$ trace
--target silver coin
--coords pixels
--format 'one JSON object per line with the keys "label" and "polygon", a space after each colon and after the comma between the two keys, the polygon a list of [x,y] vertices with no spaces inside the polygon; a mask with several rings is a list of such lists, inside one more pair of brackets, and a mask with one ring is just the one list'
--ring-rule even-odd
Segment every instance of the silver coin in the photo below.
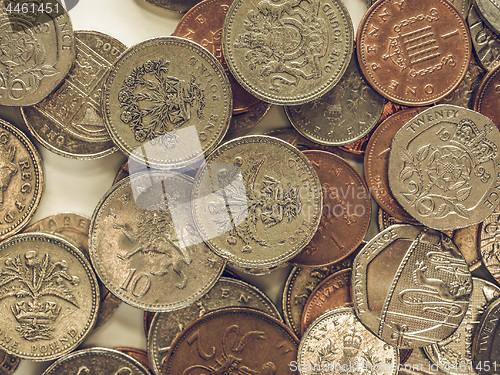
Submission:
{"label": "silver coin", "polygon": [[299,106],[286,106],[285,110],[292,126],[305,137],[319,144],[334,146],[350,144],[362,138],[372,130],[379,120],[385,104],[385,99],[368,85],[364,79],[358,65],[355,51],[346,71],[340,81],[328,93],[313,101]]}
{"label": "silver coin", "polygon": [[500,62],[500,36],[496,35],[481,19],[477,11],[475,6],[472,6],[467,19],[475,52],[479,62],[482,67],[487,70],[491,69]]}
{"label": "silver coin", "polygon": [[243,269],[267,269],[278,266],[297,255],[308,243],[318,228],[322,210],[322,198],[321,185],[317,174],[311,162],[293,146],[276,138],[265,136],[247,136],[225,143],[208,156],[206,162],[197,172],[193,189],[193,217],[202,237],[212,250],[230,263]]}
{"label": "silver coin", "polygon": [[301,375],[322,375],[343,373],[350,374],[365,374],[394,375],[398,373],[399,353],[395,347],[388,345],[365,328],[357,318],[352,308],[339,308],[325,313],[315,320],[309,327],[301,339],[298,351],[297,366]]}
{"label": "silver coin", "polygon": [[143,365],[133,358],[119,351],[105,348],[89,348],[74,352],[60,359],[44,371],[42,375],[91,375],[95,374],[110,375],[150,375],[150,373]]}
{"label": "silver coin", "polygon": [[480,16],[491,29],[494,32],[498,35],[500,35],[500,0],[473,0],[477,11]]}
{"label": "silver coin", "polygon": [[480,322],[480,318],[486,307],[492,300],[500,297],[500,288],[490,282],[477,278],[473,278],[473,291],[470,297],[471,301],[464,319],[457,330],[450,336],[444,340],[430,346],[424,347],[424,351],[432,363],[439,365],[440,369],[446,373],[454,375],[473,375],[477,374],[472,363],[472,342],[476,328]]}
{"label": "silver coin", "polygon": [[279,320],[283,320],[275,306],[263,292],[249,284],[245,282],[229,278],[222,277],[206,295],[198,301],[191,305],[181,310],[170,313],[157,313],[152,322],[148,337],[148,355],[152,370],[158,375],[162,375],[162,366],[168,352],[173,341],[182,331],[188,324],[205,314],[220,308],[233,307],[241,307],[254,308],[270,315]]}
{"label": "silver coin", "polygon": [[458,229],[479,223],[491,214],[500,201],[500,155],[498,148],[500,141],[500,132],[493,122],[483,115],[465,108],[447,105],[438,105],[422,112],[406,123],[394,136],[389,158],[389,184],[395,198],[407,212],[417,220],[428,227],[440,230]]}
{"label": "silver coin", "polygon": [[[0,17],[2,21],[0,25],[0,105],[9,106],[28,106],[38,103],[51,93],[67,75],[73,63],[75,56],[74,36],[70,19],[64,8],[57,2],[36,2],[25,0],[14,1],[0,0]],[[43,13],[39,10],[42,5]]]}
{"label": "silver coin", "polygon": [[152,171],[134,174],[120,181],[109,190],[97,206],[91,220],[89,242],[91,260],[97,273],[104,284],[112,293],[126,303],[148,311],[173,311],[187,306],[199,299],[213,286],[222,273],[225,263],[222,259],[210,251],[198,235],[191,217],[191,199],[192,178],[177,173]]}
{"label": "silver coin", "polygon": [[271,0],[256,1],[236,0],[229,9],[224,26],[223,43],[225,57],[231,72],[243,88],[259,99],[273,104],[290,105],[302,104],[319,97],[327,92],[339,81],[347,67],[353,48],[353,25],[347,9],[340,0],[292,0],[278,3]]}
{"label": "silver coin", "polygon": [[197,4],[203,0],[138,0],[147,5],[151,5],[152,9],[156,10],[160,9],[182,14],[188,11]]}
{"label": "silver coin", "polygon": [[0,347],[7,352],[22,358],[37,361],[52,360],[72,351],[83,341],[92,329],[97,319],[100,299],[98,282],[89,262],[76,246],[57,236],[39,233],[18,234],[5,240],[0,245],[0,282],[2,286],[0,293],[1,304],[0,333]]}

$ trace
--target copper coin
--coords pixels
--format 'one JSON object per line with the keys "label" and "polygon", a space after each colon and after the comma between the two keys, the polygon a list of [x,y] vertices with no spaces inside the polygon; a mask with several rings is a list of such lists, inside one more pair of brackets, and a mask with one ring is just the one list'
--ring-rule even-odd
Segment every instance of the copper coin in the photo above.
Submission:
{"label": "copper coin", "polygon": [[483,314],[479,325],[474,336],[472,348],[472,359],[475,370],[480,375],[484,375],[497,374],[500,361],[500,347],[499,343],[500,335],[500,327],[499,323],[500,315],[500,299],[495,299],[486,309]]}
{"label": "copper coin", "polygon": [[368,134],[359,140],[348,145],[340,146],[339,149],[357,155],[364,155],[366,151],[367,144],[373,133],[380,124],[386,119],[393,114],[402,110],[409,108],[389,101],[385,105],[381,116],[373,130]]}
{"label": "copper coin", "polygon": [[320,150],[325,151],[339,155],[338,148],[333,146],[327,146],[318,144],[309,140],[304,137],[293,128],[286,128],[284,129],[280,129],[267,132],[264,134],[266,135],[278,138],[292,145],[302,151],[309,150]]}
{"label": "copper coin", "polygon": [[379,206],[392,216],[406,223],[418,223],[415,219],[408,214],[400,205],[393,196],[389,187],[388,165],[392,139],[397,132],[411,119],[424,109],[419,108],[413,108],[398,112],[391,116],[378,126],[370,139],[368,143],[364,160],[364,168],[365,178],[373,198]]}
{"label": "copper coin", "polygon": [[263,102],[253,96],[240,86],[229,70],[223,54],[222,41],[223,26],[227,12],[234,0],[205,0],[191,8],[183,17],[172,35],[188,39],[208,49],[220,62],[227,74],[230,82],[233,95],[233,114],[240,114],[258,106]]}
{"label": "copper coin", "polygon": [[150,367],[147,353],[145,351],[133,348],[123,347],[118,347],[114,349],[118,351],[119,351],[133,358],[143,365],[145,367],[151,372],[151,368]]}
{"label": "copper coin", "polygon": [[[42,232],[60,236],[77,246],[87,258],[90,261],[88,238],[89,234],[90,219],[80,215],[72,213],[62,213],[53,215],[39,221],[24,229],[22,233],[35,232]],[[100,280],[98,280],[101,302],[97,319],[94,330],[99,328],[108,321],[119,306],[121,302],[117,297],[110,293]]]}
{"label": "copper coin", "polygon": [[269,111],[271,107],[271,104],[263,102],[261,104],[254,108],[244,113],[233,115],[231,119],[229,128],[225,138],[222,143],[237,136],[244,135],[248,133],[252,129],[262,120]]}
{"label": "copper coin", "polygon": [[281,375],[292,374],[290,363],[296,360],[299,341],[288,327],[270,316],[256,310],[241,308],[229,308],[215,311],[205,315],[192,323],[174,340],[163,367],[163,375],[226,374],[277,374]]}
{"label": "copper coin", "polygon": [[365,77],[378,92],[390,100],[400,104],[412,106],[423,106],[437,102],[453,91],[463,79],[470,63],[472,47],[468,27],[459,12],[447,0],[396,1],[382,0],[370,8],[360,24],[357,41],[358,49],[358,58]]}
{"label": "copper coin", "polygon": [[352,273],[351,269],[344,269],[330,276],[321,282],[311,294],[305,305],[301,321],[301,334],[303,335],[312,322],[327,311],[342,307],[352,307],[353,305],[351,293],[351,281]]}
{"label": "copper coin", "polygon": [[16,370],[20,362],[20,358],[17,357],[9,354],[3,351],[0,351],[0,375],[9,375],[13,374]]}
{"label": "copper coin", "polygon": [[481,113],[491,119],[500,130],[500,114],[499,110],[500,106],[500,65],[497,65],[494,69],[489,71],[482,81],[478,90],[474,105],[474,110]]}
{"label": "copper coin", "polygon": [[341,157],[324,151],[311,150],[303,152],[312,163],[319,176],[323,192],[323,210],[319,227],[310,243],[301,251],[301,253],[288,262],[294,265],[310,267],[321,267],[341,261],[357,249],[367,233],[371,217],[371,202],[367,187],[364,181],[357,171]]}

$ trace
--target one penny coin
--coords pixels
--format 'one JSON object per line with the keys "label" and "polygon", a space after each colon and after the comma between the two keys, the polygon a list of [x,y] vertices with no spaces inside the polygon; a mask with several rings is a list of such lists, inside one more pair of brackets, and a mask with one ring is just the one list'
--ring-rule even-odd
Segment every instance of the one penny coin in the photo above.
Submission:
{"label": "one penny coin", "polygon": [[500,65],[497,65],[494,69],[490,70],[481,83],[477,93],[474,105],[474,110],[481,113],[492,120],[495,125],[500,129],[500,115],[498,109],[500,106]]}
{"label": "one penny coin", "polygon": [[390,100],[400,104],[412,106],[422,106],[434,103],[442,99],[456,88],[465,76],[470,62],[472,48],[468,28],[460,13],[447,0],[397,1],[383,0],[373,5],[360,23],[357,42],[358,57],[362,71],[369,82],[377,91]]}

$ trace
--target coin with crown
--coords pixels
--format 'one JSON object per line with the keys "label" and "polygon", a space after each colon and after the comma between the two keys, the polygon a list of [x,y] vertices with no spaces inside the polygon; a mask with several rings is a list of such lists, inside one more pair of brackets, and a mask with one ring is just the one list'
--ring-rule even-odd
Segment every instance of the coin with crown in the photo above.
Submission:
{"label": "coin with crown", "polygon": [[462,228],[481,222],[492,213],[500,201],[500,154],[497,146],[500,142],[500,132],[490,119],[474,111],[452,105],[438,105],[422,112],[407,122],[394,136],[389,159],[389,185],[394,196],[404,209],[417,220],[428,227],[440,230],[446,230]]}

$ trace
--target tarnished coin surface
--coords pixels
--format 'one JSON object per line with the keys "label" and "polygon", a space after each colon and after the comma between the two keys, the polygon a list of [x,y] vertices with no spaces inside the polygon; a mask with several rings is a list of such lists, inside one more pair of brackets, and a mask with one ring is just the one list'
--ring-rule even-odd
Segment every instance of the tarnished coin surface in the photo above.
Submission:
{"label": "tarnished coin surface", "polygon": [[237,114],[246,112],[260,105],[262,102],[243,89],[229,71],[223,53],[222,41],[223,27],[226,14],[234,0],[205,0],[192,8],[182,18],[172,35],[188,39],[193,41],[201,45],[207,49],[217,58],[224,68],[228,76],[230,82],[233,95],[233,114]]}
{"label": "tarnished coin surface", "polygon": [[214,149],[223,138],[227,131],[232,112],[232,95],[228,79],[222,66],[212,54],[192,41],[176,37],[163,37],[146,40],[128,49],[114,65],[105,85],[103,104],[106,126],[113,140],[122,152],[134,160],[155,168],[181,168],[200,160]]}
{"label": "tarnished coin surface", "polygon": [[472,6],[468,16],[467,21],[470,31],[473,45],[478,61],[483,68],[487,70],[491,69],[500,62],[500,36],[497,36],[481,19],[478,14],[475,6]]}
{"label": "tarnished coin surface", "polygon": [[428,227],[441,230],[462,228],[481,222],[492,213],[500,200],[500,155],[498,148],[500,141],[500,132],[490,119],[476,112],[460,107],[445,105],[440,105],[428,109],[411,119],[396,134],[393,139],[389,157],[389,183],[392,193],[398,202],[410,215]]}
{"label": "tarnished coin surface", "polygon": [[424,347],[424,350],[432,363],[438,364],[442,371],[449,374],[466,375],[473,375],[477,374],[472,363],[472,345],[473,337],[482,315],[489,303],[500,296],[500,288],[489,282],[478,278],[473,278],[473,290],[469,307],[467,311],[464,319],[457,330],[450,336],[444,340],[430,346]]}
{"label": "tarnished coin surface", "polygon": [[29,138],[14,126],[5,121],[0,119],[0,215],[0,241],[22,230],[32,218],[40,202],[44,185],[44,179],[41,159],[37,150]]}
{"label": "tarnished coin surface", "polygon": [[443,233],[423,227],[408,225],[394,225],[378,234],[361,249],[353,263],[353,295],[356,314],[367,328],[387,343],[398,347],[411,349],[430,345],[446,338],[455,332],[466,314],[472,289],[472,278],[466,263],[455,244]]}
{"label": "tarnished coin surface", "polygon": [[341,308],[327,312],[313,322],[301,340],[298,352],[297,366],[301,375],[325,375],[335,373],[342,373],[361,374],[373,371],[381,375],[394,375],[398,373],[399,355],[397,348],[388,345],[365,328],[357,318],[352,308]]}
{"label": "tarnished coin surface", "polygon": [[295,0],[278,3],[268,0],[256,2],[241,0],[235,0],[229,10],[224,24],[223,41],[224,55],[231,71],[242,87],[255,96],[269,103],[283,105],[296,105],[306,103],[327,93],[341,78],[346,69],[353,50],[353,25],[347,9],[340,0],[313,0],[307,1]]}
{"label": "tarnished coin surface", "polygon": [[341,262],[326,267],[310,268],[294,267],[290,273],[285,283],[282,301],[283,313],[286,324],[291,328],[299,338],[301,335],[301,319],[304,307],[311,293],[324,279],[338,271],[352,267],[352,263],[355,256],[363,244],[352,254]]}
{"label": "tarnished coin surface", "polygon": [[104,284],[113,294],[128,304],[149,311],[172,311],[188,306],[203,296],[216,282],[223,270],[225,263],[221,258],[211,252],[199,236],[192,221],[190,204],[192,181],[190,177],[172,172],[152,172],[137,173],[120,181],[109,190],[97,206],[91,219],[89,242],[91,259],[97,273]]}
{"label": "tarnished coin surface", "polygon": [[[51,2],[50,13],[48,6],[44,7],[45,12],[38,12],[39,5],[45,5],[46,1],[38,1],[34,7],[34,1],[22,0],[18,1],[0,0],[0,16],[1,20],[0,33],[0,44],[1,48],[0,61],[0,105],[7,106],[28,106],[38,103],[51,93],[67,75],[73,63],[75,55],[74,36],[70,18],[63,6],[56,2]],[[16,11],[16,4],[21,10]]]}
{"label": "tarnished coin surface", "polygon": [[[71,242],[78,247],[90,262],[89,245],[88,239],[89,235],[90,220],[86,217],[73,213],[59,213],[61,214],[52,215],[33,224],[23,230],[24,233],[35,232],[42,232],[61,236]],[[119,306],[121,302],[118,298],[111,294],[107,288],[98,279],[100,294],[100,304],[99,313],[95,324],[94,329],[98,329],[108,321]]]}
{"label": "tarnished coin surface", "polygon": [[446,0],[396,1],[384,0],[378,2],[371,7],[361,22],[357,38],[357,49],[360,66],[367,80],[377,91],[390,100],[400,104],[412,106],[422,106],[432,104],[439,101],[455,89],[465,76],[471,57],[472,48],[468,28],[460,13]]}
{"label": "tarnished coin surface", "polygon": [[356,250],[363,240],[369,228],[371,216],[371,202],[368,188],[359,173],[347,162],[339,156],[323,151],[310,150],[302,152],[312,163],[318,174],[323,189],[323,209],[319,227],[313,237],[300,254],[288,262],[296,266],[317,267],[326,266],[340,261]]}
{"label": "tarnished coin surface", "polygon": [[0,243],[0,282],[3,286],[0,296],[2,302],[0,348],[22,358],[37,361],[45,361],[57,358],[72,351],[84,340],[95,324],[99,307],[99,288],[96,277],[88,260],[74,245],[60,237],[39,233],[25,233],[11,237]]}
{"label": "tarnished coin surface", "polygon": [[126,347],[118,347],[114,349],[118,351],[119,351],[133,358],[139,362],[150,372],[151,372],[151,370],[148,358],[147,352],[138,349]]}
{"label": "tarnished coin surface", "polygon": [[297,255],[310,241],[317,229],[320,221],[323,204],[321,185],[318,175],[309,159],[288,143],[272,137],[264,136],[247,136],[225,143],[210,155],[197,173],[193,189],[193,217],[202,237],[212,250],[229,262],[241,268],[260,269],[268,269],[282,264]]}
{"label": "tarnished coin surface", "polygon": [[498,365],[500,358],[500,346],[498,341],[500,337],[499,332],[500,327],[498,323],[500,318],[500,299],[497,298],[496,300],[489,304],[483,314],[482,314],[480,323],[476,330],[473,341],[472,349],[473,363],[476,372],[480,375],[492,375],[498,372]]}
{"label": "tarnished coin surface", "polygon": [[138,0],[147,4],[157,8],[166,10],[171,11],[177,13],[185,13],[197,4],[203,0]]}
{"label": "tarnished coin surface", "polygon": [[397,219],[406,223],[418,223],[415,219],[405,211],[401,205],[395,199],[389,187],[389,155],[393,137],[407,122],[423,111],[419,108],[412,108],[400,111],[392,115],[380,124],[373,133],[367,145],[364,160],[364,170],[365,178],[371,194],[373,198],[381,208]]}
{"label": "tarnished coin surface", "polygon": [[476,10],[480,16],[491,29],[493,31],[498,35],[500,34],[500,1],[496,0],[474,0],[474,4],[476,8]]}
{"label": "tarnished coin surface", "polygon": [[351,293],[351,282],[352,274],[351,269],[346,269],[337,272],[323,280],[313,291],[309,297],[304,307],[301,322],[301,332],[303,336],[306,330],[315,320],[328,311],[343,307],[352,307],[353,305]]}
{"label": "tarnished coin surface", "polygon": [[329,146],[321,145],[317,143],[313,142],[308,139],[304,137],[293,128],[285,128],[267,132],[264,134],[273,137],[278,138],[290,144],[295,147],[301,151],[310,150],[320,150],[325,151],[339,155],[338,149],[333,146]]}
{"label": "tarnished coin surface", "polygon": [[261,121],[271,108],[271,104],[263,102],[261,104],[254,108],[244,113],[233,115],[231,119],[230,124],[226,138],[230,137],[234,137],[238,136],[243,135],[249,131],[257,125]]}
{"label": "tarnished coin surface", "polygon": [[474,106],[474,110],[484,115],[493,121],[493,122],[500,130],[500,115],[498,110],[500,106],[500,65],[497,65],[496,67],[489,71],[482,81],[476,96]]}
{"label": "tarnished coin surface", "polygon": [[214,286],[203,298],[191,305],[178,311],[170,313],[157,313],[152,321],[148,336],[148,355],[151,366],[155,374],[161,374],[161,369],[167,354],[173,341],[183,330],[188,325],[193,321],[207,313],[221,308],[238,307],[243,307],[257,309],[281,321],[282,319],[276,307],[262,291],[245,282],[222,277]]}
{"label": "tarnished coin surface", "polygon": [[372,130],[377,123],[383,111],[385,99],[367,84],[358,66],[356,54],[354,52],[346,71],[340,81],[327,93],[314,101],[298,106],[285,106],[285,111],[293,127],[305,137],[315,142],[326,145],[346,145],[360,139]]}
{"label": "tarnished coin surface", "polygon": [[3,351],[0,351],[0,375],[12,375],[16,370],[20,362],[20,358],[9,354]]}
{"label": "tarnished coin surface", "polygon": [[90,348],[77,351],[62,358],[57,361],[44,371],[42,375],[85,375],[89,374],[130,375],[150,375],[148,369],[135,359],[117,350],[102,348]]}
{"label": "tarnished coin surface", "polygon": [[76,49],[76,59],[67,77],[62,85],[41,102],[34,106],[21,109],[24,120],[34,137],[45,147],[51,151],[66,157],[80,159],[93,159],[108,155],[117,150],[112,141],[104,124],[101,100],[105,80],[111,69],[112,65],[125,50],[125,45],[109,35],[94,31],[76,31],[75,35]]}
{"label": "tarnished coin surface", "polygon": [[276,374],[285,375],[295,373],[290,367],[290,363],[296,360],[298,340],[288,327],[279,321],[257,310],[241,308],[228,308],[215,311],[205,315],[189,325],[174,341],[163,366],[163,375],[173,375],[195,373],[217,374],[231,371],[236,374]]}
{"label": "tarnished coin surface", "polygon": [[439,102],[439,104],[447,104],[459,106],[472,109],[474,105],[474,98],[484,75],[484,70],[478,63],[475,57],[472,57],[470,65],[464,78],[457,88],[451,93]]}

